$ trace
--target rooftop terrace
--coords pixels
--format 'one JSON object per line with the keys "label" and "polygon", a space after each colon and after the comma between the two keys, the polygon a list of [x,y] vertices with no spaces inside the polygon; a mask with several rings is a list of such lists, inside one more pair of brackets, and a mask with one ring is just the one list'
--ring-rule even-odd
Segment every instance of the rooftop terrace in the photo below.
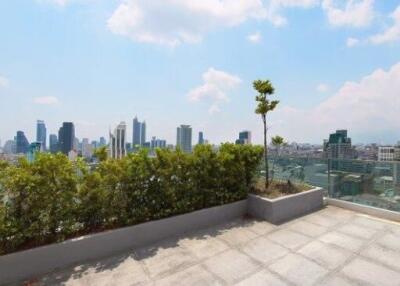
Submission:
{"label": "rooftop terrace", "polygon": [[244,218],[163,241],[156,244],[100,260],[51,273],[43,277],[30,281],[34,285],[222,285],[396,285],[400,285],[400,224],[383,220],[332,206],[329,206],[319,211],[278,226],[248,218]]}

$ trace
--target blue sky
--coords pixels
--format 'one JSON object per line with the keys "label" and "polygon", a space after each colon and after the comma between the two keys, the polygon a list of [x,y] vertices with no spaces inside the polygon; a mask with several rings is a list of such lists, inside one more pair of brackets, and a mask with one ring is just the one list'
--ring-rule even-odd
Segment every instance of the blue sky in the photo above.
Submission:
{"label": "blue sky", "polygon": [[254,114],[254,93],[251,83],[256,78],[270,79],[276,87],[275,98],[280,100],[279,108],[268,118],[270,135],[281,134],[289,141],[319,143],[337,128],[347,128],[354,142],[396,143],[400,138],[400,1],[346,0],[192,0],[15,0],[0,2],[0,117],[1,121],[0,138],[3,143],[15,135],[16,130],[25,130],[30,140],[34,140],[36,119],[45,119],[49,133],[56,133],[63,121],[75,121],[77,137],[95,139],[108,134],[108,130],[122,120],[128,122],[130,134],[132,118],[136,115],[148,125],[147,137],[156,136],[175,144],[176,128],[179,124],[191,124],[195,132],[204,131],[206,138],[215,143],[234,140],[241,129],[252,130],[254,142],[262,142],[261,119]]}

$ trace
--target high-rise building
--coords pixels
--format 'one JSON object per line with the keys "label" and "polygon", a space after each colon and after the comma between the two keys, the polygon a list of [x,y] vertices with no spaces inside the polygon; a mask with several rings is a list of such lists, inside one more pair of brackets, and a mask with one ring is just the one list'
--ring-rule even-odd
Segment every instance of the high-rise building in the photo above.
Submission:
{"label": "high-rise building", "polygon": [[100,147],[99,144],[99,142],[95,140],[92,140],[91,143],[93,149],[96,149]]}
{"label": "high-rise building", "polygon": [[110,158],[118,159],[123,158],[126,154],[126,126],[125,122],[121,122],[115,129],[113,133],[110,132],[109,154]]}
{"label": "high-rise building", "polygon": [[28,151],[29,147],[29,143],[23,131],[17,131],[16,138],[16,153],[19,154],[21,153],[26,154]]}
{"label": "high-rise building", "polygon": [[41,145],[41,150],[43,151],[47,150],[47,133],[45,124],[43,120],[37,120],[36,133],[36,141],[40,143]]}
{"label": "high-rise building", "polygon": [[82,155],[83,157],[89,159],[92,157],[93,153],[93,145],[89,143],[89,139],[87,138],[83,138],[82,141],[82,151],[81,149]]}
{"label": "high-rise building", "polygon": [[53,153],[57,153],[58,151],[58,138],[56,134],[50,134],[49,139],[49,144],[50,152]]}
{"label": "high-rise building", "polygon": [[150,143],[151,143],[150,145],[152,149],[159,148],[166,148],[166,140],[158,139],[156,137],[152,137],[152,139]]}
{"label": "high-rise building", "polygon": [[179,127],[177,127],[177,141],[176,146],[181,148],[184,152],[188,152],[188,153],[192,151],[192,129],[190,125],[182,125]]}
{"label": "high-rise building", "polygon": [[399,161],[400,159],[400,147],[394,146],[380,146],[378,149],[378,161]]}
{"label": "high-rise building", "polygon": [[137,146],[144,146],[144,145],[146,141],[146,125],[145,121],[141,122],[139,122],[137,118],[136,116],[133,120],[133,126],[132,143],[132,147],[134,148]]}
{"label": "high-rise building", "polygon": [[140,138],[142,147],[146,142],[146,123],[144,120],[141,124],[141,136]]}
{"label": "high-rise building", "polygon": [[59,151],[65,154],[67,156],[69,152],[74,149],[75,134],[75,130],[74,125],[72,122],[64,122],[62,126],[59,130],[58,141],[59,139]]}
{"label": "high-rise building", "polygon": [[347,130],[338,130],[329,136],[329,140],[325,140],[323,145],[324,157],[331,159],[355,159],[355,150],[352,146],[351,139],[347,135]]}
{"label": "high-rise building", "polygon": [[199,132],[198,139],[198,144],[200,145],[204,144],[204,136],[203,132]]}
{"label": "high-rise building", "polygon": [[240,132],[239,133],[239,137],[236,141],[235,143],[238,144],[251,144],[251,131],[245,130]]}
{"label": "high-rise building", "polygon": [[107,145],[106,139],[104,137],[100,137],[99,143],[99,147],[101,147]]}
{"label": "high-rise building", "polygon": [[15,154],[16,152],[16,141],[14,140],[7,140],[3,148],[3,152],[6,154]]}

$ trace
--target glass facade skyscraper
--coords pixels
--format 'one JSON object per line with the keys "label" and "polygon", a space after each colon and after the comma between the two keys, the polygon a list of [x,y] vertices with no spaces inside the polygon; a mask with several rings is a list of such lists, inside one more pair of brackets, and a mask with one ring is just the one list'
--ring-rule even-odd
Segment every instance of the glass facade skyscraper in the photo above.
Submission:
{"label": "glass facade skyscraper", "polygon": [[236,144],[251,144],[251,131],[245,130],[240,132],[239,133],[239,137],[236,141]]}
{"label": "glass facade skyscraper", "polygon": [[166,140],[158,139],[156,137],[152,137],[152,139],[150,143],[150,148],[154,149],[155,148],[166,148]]}
{"label": "glass facade skyscraper", "polygon": [[43,120],[37,120],[36,133],[36,141],[41,144],[41,150],[45,151],[47,148],[47,133],[45,124]]}
{"label": "glass facade skyscraper", "polygon": [[201,145],[204,144],[204,136],[203,132],[199,132],[198,143],[199,144]]}
{"label": "glass facade skyscraper", "polygon": [[104,137],[100,137],[99,143],[99,147],[105,146],[107,143],[105,138]]}
{"label": "glass facade skyscraper", "polygon": [[334,133],[330,134],[329,139],[324,141],[323,148],[325,158],[334,159],[355,159],[355,151],[352,145],[351,138],[349,138],[347,134],[347,130],[338,130]]}
{"label": "glass facade skyscraper", "polygon": [[181,125],[181,126],[177,128],[177,144],[176,142],[177,147],[179,147],[185,152],[186,152],[190,153],[192,150],[192,129],[190,125]]}
{"label": "glass facade skyscraper", "polygon": [[141,122],[139,122],[137,117],[136,116],[133,120],[133,126],[132,143],[132,147],[135,148],[135,146],[144,146],[144,145],[146,142],[146,123],[145,121]]}
{"label": "glass facade skyscraper", "polygon": [[49,145],[50,151],[51,153],[55,153],[58,152],[58,140],[57,135],[53,134],[50,134],[49,139]]}
{"label": "glass facade skyscraper", "polygon": [[64,122],[62,126],[59,130],[59,134],[58,138],[59,142],[59,151],[67,155],[70,151],[74,149],[75,131],[74,124],[71,122]]}
{"label": "glass facade skyscraper", "polygon": [[16,140],[16,152],[17,154],[21,154],[21,153],[25,154],[28,152],[29,148],[29,143],[23,131],[17,131],[16,137],[15,142]]}

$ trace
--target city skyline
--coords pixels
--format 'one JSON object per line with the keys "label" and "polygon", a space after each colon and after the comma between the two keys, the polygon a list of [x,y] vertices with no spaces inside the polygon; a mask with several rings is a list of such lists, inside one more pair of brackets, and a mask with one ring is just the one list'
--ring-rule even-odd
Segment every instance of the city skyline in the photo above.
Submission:
{"label": "city skyline", "polygon": [[[398,95],[400,91],[400,7],[398,1],[353,0],[346,4],[328,0],[268,1],[211,0],[189,5],[184,1],[167,1],[155,0],[153,9],[146,1],[66,0],[30,0],[23,3],[19,1],[1,1],[0,6],[0,32],[2,36],[2,51],[0,55],[0,117],[3,123],[0,134],[2,144],[14,137],[17,130],[22,130],[32,142],[36,136],[33,122],[39,119],[47,123],[47,135],[56,133],[60,124],[68,120],[75,123],[77,138],[97,138],[107,135],[109,128],[124,120],[128,123],[127,132],[131,135],[131,120],[135,114],[146,120],[148,137],[155,135],[170,142],[175,142],[175,127],[182,123],[189,123],[197,131],[204,131],[209,141],[217,144],[228,141],[233,143],[239,130],[250,130],[253,143],[262,143],[262,131],[260,119],[254,112],[254,92],[250,83],[256,78],[270,78],[277,91],[274,97],[282,102],[269,119],[270,135],[281,135],[288,141],[321,144],[327,133],[337,129],[351,130],[353,143],[372,143],[393,144],[400,139],[400,123],[397,118],[400,106]],[[143,19],[135,18],[135,11],[142,11]],[[176,21],[168,21],[173,14]]]}
{"label": "city skyline", "polygon": [[[52,140],[51,136],[55,136],[58,145],[60,128],[55,132],[48,131],[46,120],[35,120],[36,124],[33,133],[32,137],[26,136],[27,132],[24,130],[15,130],[14,136],[10,138],[0,138],[0,150],[9,141],[13,141],[18,136],[18,132],[22,132],[29,143],[40,142],[38,139],[38,132],[40,132],[38,128],[39,122],[44,125],[45,133],[47,133],[46,140],[48,143],[45,150],[50,151],[51,142]],[[130,144],[134,143],[133,128],[135,121],[141,125],[143,123],[147,125],[145,120],[142,122],[137,121],[137,115],[133,119],[133,124],[126,124],[127,139],[125,141]],[[88,139],[91,143],[95,142],[99,143],[107,137],[107,135],[100,135],[100,137],[95,138],[82,136],[84,137],[76,136],[76,124],[73,122],[62,122],[65,123],[72,123],[74,127],[74,137],[80,141]],[[362,145],[377,144],[381,146],[391,146],[400,145],[400,140],[396,140],[392,142],[353,142],[353,145]],[[326,135],[333,131],[348,130],[346,129],[335,128],[337,129],[327,130],[325,135],[320,142],[300,142],[287,140],[288,143],[306,144],[319,145],[323,147]],[[237,143],[238,141],[238,133],[240,138],[241,134],[246,133],[252,134],[252,131],[248,130],[233,130],[237,133],[232,141],[214,142],[207,140],[206,141],[211,144],[218,145],[226,142]],[[142,146],[147,147],[145,143],[150,144],[155,139],[160,140],[159,136],[152,133],[150,133],[151,135],[144,141]],[[176,126],[171,132],[174,139],[171,140],[161,139],[162,141],[166,141],[168,144],[177,142]],[[194,129],[190,126],[193,130],[194,134],[202,134],[203,142],[205,141],[204,136],[205,132],[200,129]],[[110,126],[108,132],[109,132],[116,126],[120,124],[117,123]],[[194,138],[193,145],[199,144],[198,139]],[[255,142],[251,139],[248,142],[261,145],[261,142]],[[140,132],[142,132],[141,127],[139,127]],[[147,134],[146,128],[144,133]],[[128,127],[132,125],[132,129]],[[268,139],[272,139],[270,135]],[[252,138],[251,134],[249,138]]]}

